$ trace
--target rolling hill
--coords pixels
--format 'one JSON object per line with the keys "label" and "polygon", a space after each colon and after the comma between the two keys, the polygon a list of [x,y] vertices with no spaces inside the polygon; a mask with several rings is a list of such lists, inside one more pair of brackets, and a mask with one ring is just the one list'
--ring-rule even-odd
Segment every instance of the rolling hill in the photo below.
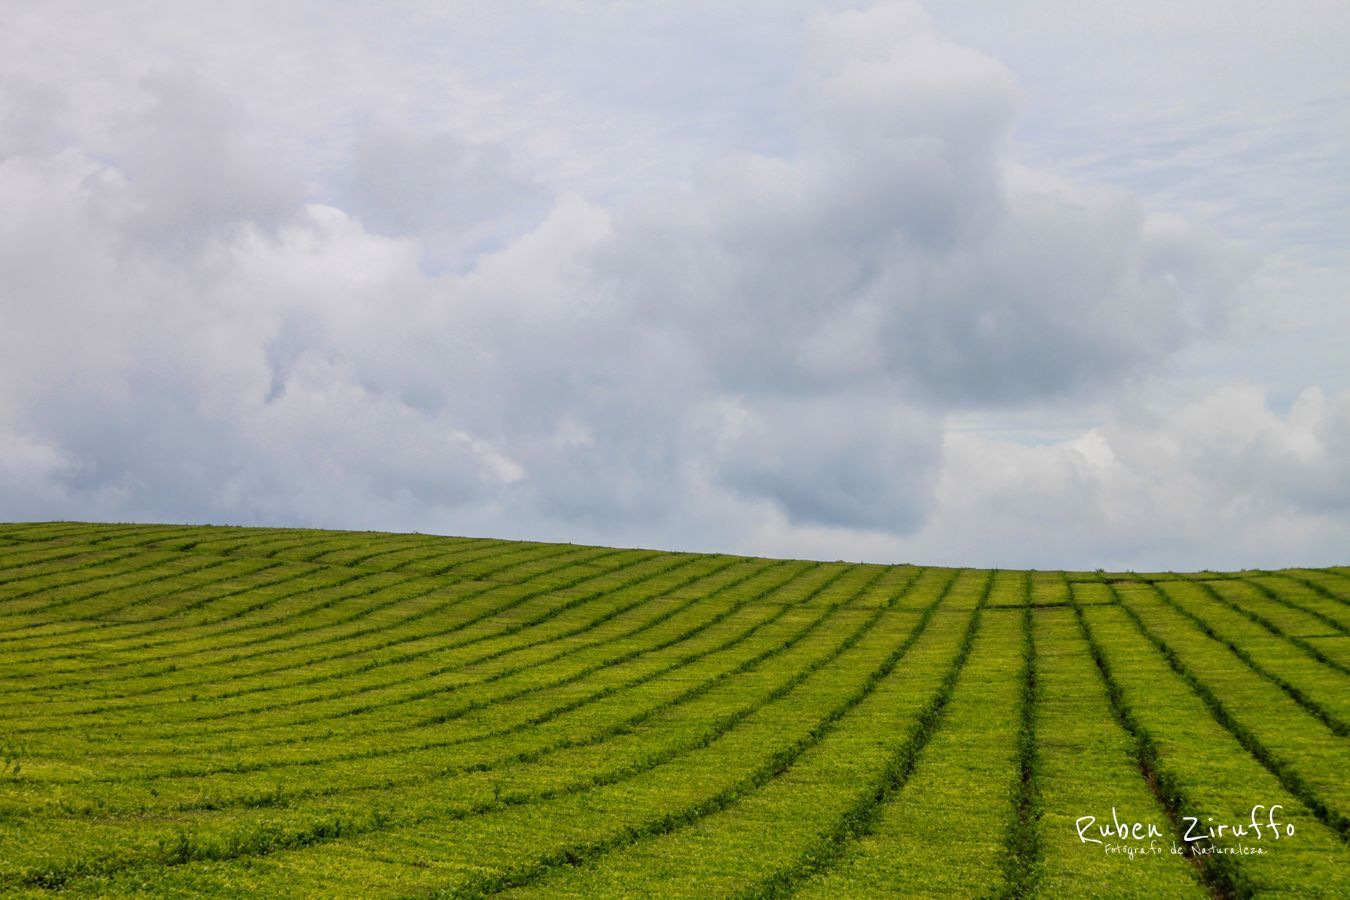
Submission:
{"label": "rolling hill", "polygon": [[989,570],[813,562],[464,538],[284,529],[43,523],[0,525],[0,891],[20,895],[271,896],[853,896],[874,895],[1139,896],[1350,895],[1350,568],[1176,574]]}

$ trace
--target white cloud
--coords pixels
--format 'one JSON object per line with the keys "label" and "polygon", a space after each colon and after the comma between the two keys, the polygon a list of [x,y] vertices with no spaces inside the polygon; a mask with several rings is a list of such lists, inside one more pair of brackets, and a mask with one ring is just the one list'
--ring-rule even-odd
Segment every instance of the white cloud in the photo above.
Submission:
{"label": "white cloud", "polygon": [[[6,516],[299,523],[831,556],[985,563],[1283,558],[1333,550],[1346,531],[1350,399],[1310,390],[1283,416],[1254,387],[1219,390],[1185,408],[1146,401],[1189,348],[1217,338],[1242,297],[1250,262],[1183,218],[1150,214],[1127,192],[1085,185],[1017,159],[1009,136],[1026,98],[1003,63],[943,39],[918,5],[894,3],[815,18],[792,34],[802,53],[796,79],[780,79],[781,108],[759,96],[734,99],[762,128],[706,136],[716,118],[663,89],[643,58],[678,60],[631,9],[533,8],[514,32],[494,11],[459,35],[439,7],[352,8],[319,20],[265,6],[132,8],[122,21],[57,5],[21,16],[17,30],[53,41],[46,58],[0,37],[0,92],[20,99],[0,136],[0,491]],[[1048,408],[1096,417],[1070,439],[1029,447],[950,427],[953,416],[1037,416]],[[624,46],[633,81],[599,57],[579,62],[545,49],[550,28],[598,51]],[[728,18],[725,42],[751,45],[757,28],[786,33],[769,6]],[[717,60],[686,17],[661,14],[698,59]],[[679,134],[657,125],[659,112],[691,116]],[[680,73],[688,91],[710,90],[707,74]],[[503,76],[511,60],[535,63],[525,76]],[[733,84],[754,83],[747,70],[727,69]],[[132,27],[162,15],[157,33]]]}
{"label": "white cloud", "polygon": [[1306,390],[1283,417],[1270,409],[1261,389],[1237,385],[1202,396],[1165,414],[1124,416],[1065,440],[1030,447],[969,432],[949,432],[936,513],[906,549],[952,562],[981,553],[998,565],[1056,567],[1073,558],[1083,567],[1133,568],[1238,568],[1298,564],[1323,564],[1340,558],[1350,537],[1350,452],[1350,391],[1327,398],[1317,389]]}

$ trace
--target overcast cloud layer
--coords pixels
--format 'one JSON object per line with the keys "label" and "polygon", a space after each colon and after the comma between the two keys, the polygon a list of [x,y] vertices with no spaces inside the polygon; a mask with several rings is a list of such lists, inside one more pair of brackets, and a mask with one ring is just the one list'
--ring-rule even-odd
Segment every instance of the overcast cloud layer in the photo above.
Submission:
{"label": "overcast cloud layer", "polygon": [[[1346,96],[1348,23],[1335,5],[1307,4],[1288,13],[1196,7],[1188,20],[1144,4],[1130,21],[1107,3],[1016,30],[996,4],[819,4],[669,5],[662,13],[621,4],[6,4],[0,52],[0,518],[177,521],[407,530],[830,558],[1001,565],[1211,568],[1350,562],[1350,345]],[[1225,22],[1227,46],[1284,91],[1259,90],[1212,45],[1215,21]],[[1298,63],[1259,41],[1266,15],[1306,41]],[[1165,61],[1136,77],[1132,47],[1159,47]],[[1050,61],[1082,67],[1070,88]]]}

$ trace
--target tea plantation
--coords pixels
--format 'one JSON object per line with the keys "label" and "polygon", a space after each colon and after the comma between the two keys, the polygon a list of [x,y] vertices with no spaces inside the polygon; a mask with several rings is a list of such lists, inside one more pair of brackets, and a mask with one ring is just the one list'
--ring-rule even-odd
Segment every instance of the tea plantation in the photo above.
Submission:
{"label": "tea plantation", "polygon": [[464,538],[280,529],[48,523],[0,525],[0,894],[23,896],[786,896],[1350,896],[1350,568],[1179,574],[975,570],[795,561]]}

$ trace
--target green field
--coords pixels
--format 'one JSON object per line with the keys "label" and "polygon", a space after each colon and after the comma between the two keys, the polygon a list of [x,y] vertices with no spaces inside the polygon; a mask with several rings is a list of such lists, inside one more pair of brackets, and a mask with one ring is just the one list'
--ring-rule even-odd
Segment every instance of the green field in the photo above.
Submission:
{"label": "green field", "polygon": [[[510,896],[685,895],[1350,896],[1350,568],[1179,574],[977,570],[808,562],[462,538],[282,529],[48,523],[0,525],[0,893],[19,895]],[[1135,832],[1103,837],[1114,817]],[[1223,825],[1215,839],[1183,838]]]}

